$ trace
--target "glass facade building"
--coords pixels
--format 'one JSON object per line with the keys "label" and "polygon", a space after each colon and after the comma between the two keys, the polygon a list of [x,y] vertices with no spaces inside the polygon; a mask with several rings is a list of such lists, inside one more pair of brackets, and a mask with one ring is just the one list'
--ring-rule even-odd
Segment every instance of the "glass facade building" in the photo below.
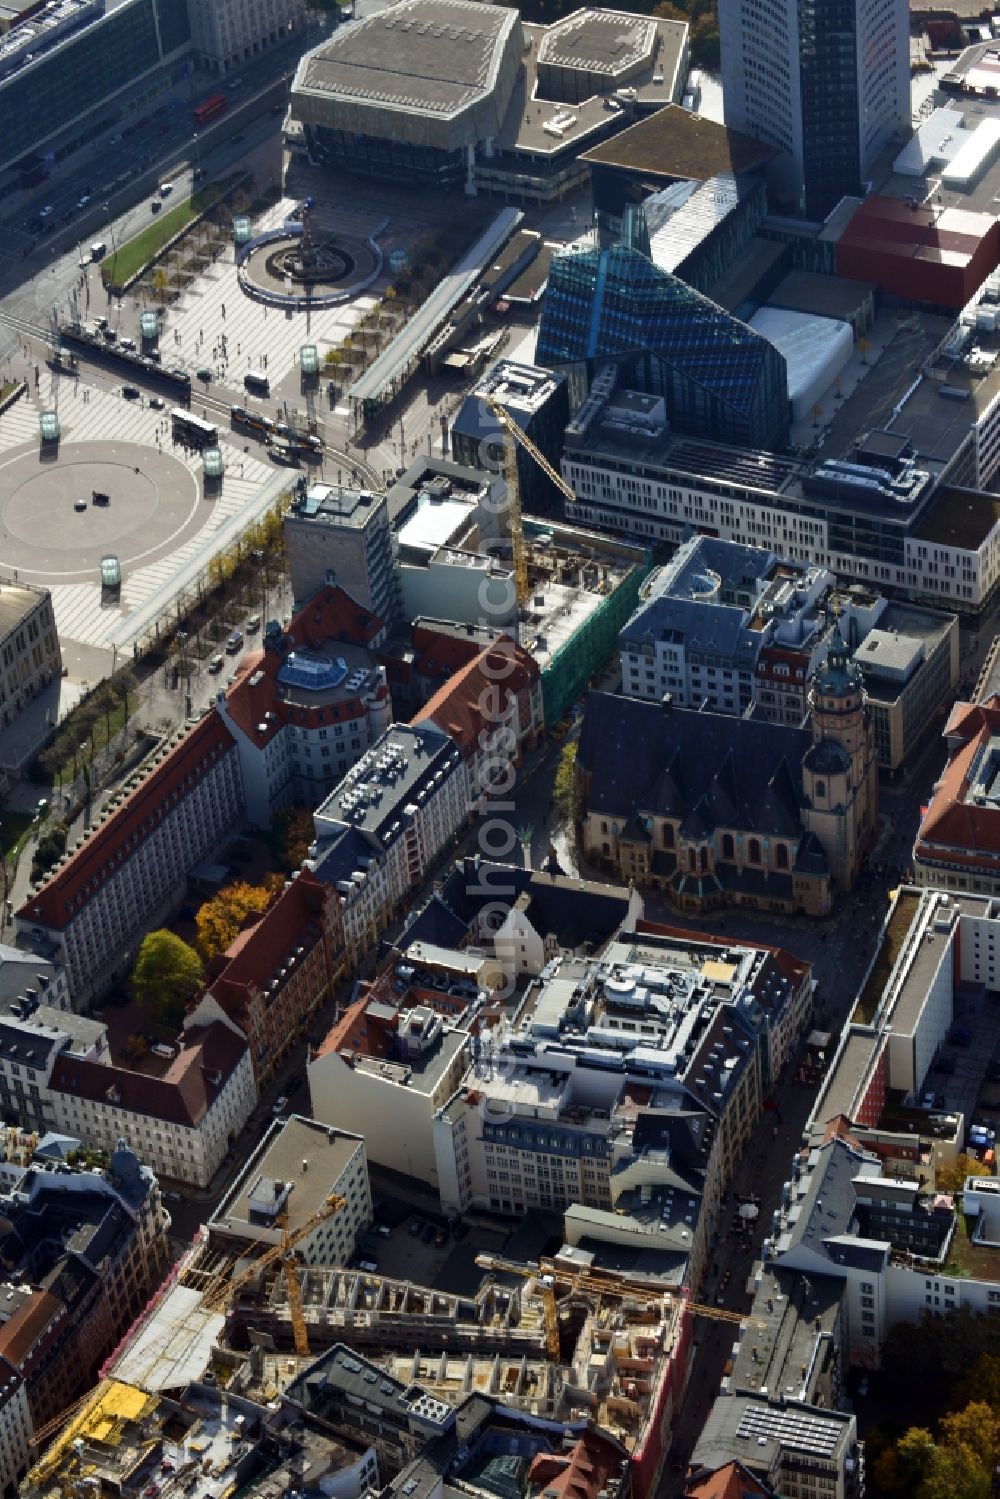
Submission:
{"label": "glass facade building", "polygon": [[620,244],[604,250],[592,248],[564,253],[553,258],[541,319],[536,355],[537,363],[554,368],[585,361],[590,371],[610,360],[618,364],[621,380],[632,388],[663,397],[672,426],[684,433],[741,445],[780,449],[787,441],[790,420],[785,359],[770,342],[674,276],[659,269],[641,250]]}
{"label": "glass facade building", "polygon": [[77,31],[0,81],[0,170],[4,170],[148,72],[182,55],[190,46],[190,29],[186,0],[124,0],[92,24]]}

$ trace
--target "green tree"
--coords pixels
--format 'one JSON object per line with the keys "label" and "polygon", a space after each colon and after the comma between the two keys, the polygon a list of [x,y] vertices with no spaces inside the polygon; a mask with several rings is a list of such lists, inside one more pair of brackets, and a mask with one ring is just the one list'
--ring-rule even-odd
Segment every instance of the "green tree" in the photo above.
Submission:
{"label": "green tree", "polygon": [[920,1427],[911,1427],[904,1434],[897,1445],[897,1459],[902,1489],[909,1494],[915,1494],[931,1466],[935,1447],[934,1438],[928,1429]]}
{"label": "green tree", "polygon": [[37,884],[64,852],[67,844],[67,830],[59,823],[44,830],[37,842],[32,858],[30,875],[32,882]]}
{"label": "green tree", "polygon": [[981,1174],[980,1164],[977,1158],[962,1153],[951,1163],[943,1163],[935,1168],[935,1183],[938,1190],[945,1193],[958,1193],[963,1189],[967,1177]]}
{"label": "green tree", "polygon": [[956,1407],[961,1408],[974,1401],[985,1401],[995,1412],[1000,1413],[1000,1356],[985,1352],[980,1354],[971,1367],[956,1392]]}
{"label": "green tree", "polygon": [[577,744],[574,739],[565,744],[561,752],[553,786],[553,801],[560,817],[566,824],[575,825],[579,812],[579,793],[576,768]]}
{"label": "green tree", "polygon": [[300,868],[316,835],[312,814],[305,807],[290,807],[274,815],[271,826],[271,845],[275,856],[286,871],[292,872]]}
{"label": "green tree", "polygon": [[984,1400],[974,1400],[961,1409],[942,1418],[940,1424],[940,1431],[943,1443],[948,1449],[967,1452],[981,1465],[988,1476],[1000,1454],[1000,1417]]}
{"label": "green tree", "polygon": [[195,918],[196,946],[201,958],[206,962],[226,950],[241,930],[249,916],[262,914],[270,902],[274,889],[273,881],[262,886],[254,886],[244,881],[237,881],[222,888],[217,895],[202,905]]}
{"label": "green tree", "polygon": [[136,999],[154,1019],[169,1027],[179,1026],[187,1003],[198,991],[203,979],[202,961],[195,950],[168,929],[158,929],[144,936],[131,976],[131,988]]}

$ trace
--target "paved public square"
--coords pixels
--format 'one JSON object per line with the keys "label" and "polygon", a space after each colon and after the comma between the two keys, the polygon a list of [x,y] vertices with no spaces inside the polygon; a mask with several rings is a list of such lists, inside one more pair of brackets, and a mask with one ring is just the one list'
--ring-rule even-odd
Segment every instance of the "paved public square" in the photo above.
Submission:
{"label": "paved public square", "polygon": [[[261,449],[246,444],[221,423],[220,440],[227,468],[220,488],[205,487],[200,456],[172,443],[169,412],[121,398],[120,388],[86,383],[42,369],[39,390],[24,397],[0,417],[0,534],[5,566],[22,578],[50,587],[64,658],[72,673],[75,646],[129,649],[139,620],[160,597],[168,601],[172,583],[188,569],[204,564],[233,527],[248,523],[288,481],[287,473],[276,469]],[[120,596],[101,594],[100,559],[109,552],[118,555],[124,576]],[[41,444],[38,418],[45,409],[58,410],[61,430],[59,445]],[[109,495],[107,507],[92,503],[94,490]],[[73,508],[80,499],[88,501],[85,510]],[[88,675],[92,674],[92,654],[88,652]]]}

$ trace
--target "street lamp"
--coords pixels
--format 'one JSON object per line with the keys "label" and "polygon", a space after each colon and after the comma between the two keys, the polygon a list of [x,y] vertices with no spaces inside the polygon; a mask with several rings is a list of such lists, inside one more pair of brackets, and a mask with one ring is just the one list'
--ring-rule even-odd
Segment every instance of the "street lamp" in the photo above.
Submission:
{"label": "street lamp", "polygon": [[200,154],[198,133],[194,131],[192,139],[195,151],[195,172],[196,178],[200,173]]}

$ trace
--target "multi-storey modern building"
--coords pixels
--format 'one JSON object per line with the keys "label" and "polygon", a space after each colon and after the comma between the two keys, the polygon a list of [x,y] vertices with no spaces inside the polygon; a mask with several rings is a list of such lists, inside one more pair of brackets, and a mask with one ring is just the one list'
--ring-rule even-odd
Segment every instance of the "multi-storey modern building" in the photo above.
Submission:
{"label": "multi-storey modern building", "polygon": [[101,1150],[112,1151],[118,1139],[125,1137],[159,1175],[202,1188],[209,1185],[224,1156],[245,1125],[258,1099],[247,1043],[225,1022],[187,1030],[175,1055],[160,1075],[149,1075],[101,1061],[60,1054],[52,1070],[51,1087],[57,1129]]}
{"label": "multi-storey modern building", "polygon": [[358,1237],[372,1221],[372,1203],[364,1138],[297,1115],[272,1123],[256,1151],[219,1204],[208,1225],[213,1240],[240,1241],[240,1252],[246,1252],[251,1244],[270,1246],[281,1242],[282,1234],[305,1228],[332,1195],[344,1199],[344,1206],[318,1222],[296,1242],[296,1253],[306,1265],[347,1265],[354,1253]]}
{"label": "multi-storey modern building", "polygon": [[547,27],[523,25],[516,9],[497,5],[486,10],[465,0],[408,0],[402,12],[367,15],[359,26],[343,29],[302,58],[292,86],[292,114],[301,124],[309,159],[356,173],[475,193],[492,193],[521,202],[553,200],[586,180],[582,151],[622,129],[632,118],[680,98],[687,70],[688,30],[686,23],[601,8],[581,9]]}
{"label": "multi-storey modern building", "polygon": [[324,585],[283,630],[275,621],[265,628],[262,652],[246,653],[233,684],[217,693],[216,709],[236,744],[248,818],[259,826],[267,826],[274,811],[294,801],[316,805],[391,722],[392,707],[384,668],[379,665],[371,649],[386,636],[381,621],[340,588]]}
{"label": "multi-storey modern building", "polygon": [[[583,364],[598,388],[592,399],[609,396],[616,380],[664,403],[657,415],[684,433],[752,446],[784,447],[790,420],[786,361],[773,344],[680,280],[654,264],[640,209],[631,215],[630,241],[606,249],[588,248],[566,250],[553,258],[539,329],[536,362],[554,368]],[[639,414],[644,429],[656,423],[645,411]],[[588,419],[587,407],[575,415],[578,422]]]}
{"label": "multi-storey modern building", "polygon": [[[644,411],[643,424],[621,422],[621,397],[612,374],[604,387],[599,381],[567,429],[562,471],[578,499],[566,505],[566,517],[576,523],[652,542],[681,543],[692,530],[769,547],[782,558],[824,566],[841,578],[888,590],[911,601],[968,615],[980,613],[1000,588],[1000,512],[992,494],[935,480],[929,468],[912,458],[914,442],[890,432],[873,432],[851,452],[850,461],[827,460],[815,467],[784,456],[676,436],[669,432],[664,409]],[[909,428],[918,446],[924,422],[939,412],[916,412]],[[1000,458],[999,444],[987,468],[969,482],[985,483]],[[961,444],[975,443],[976,428],[962,417]],[[995,442],[1000,404],[1000,385],[991,423]],[[939,382],[932,397],[941,406]]]}
{"label": "multi-storey modern building", "polygon": [[909,13],[905,0],[833,0],[817,7],[800,0],[782,0],[766,7],[751,7],[736,0],[722,0],[719,9],[725,123],[776,148],[780,154],[768,165],[771,190],[779,206],[794,213],[822,220],[846,194],[859,194],[880,151],[894,139],[903,140],[911,131],[909,79]]}
{"label": "multi-storey modern building", "polygon": [[767,949],[731,947],[641,923],[611,941],[601,959],[555,958],[528,989],[510,1027],[487,1032],[474,1043],[474,1063],[460,1090],[434,1118],[436,1184],[448,1212],[474,1206],[515,1213],[536,1208],[564,1211],[576,1205],[595,1214],[610,1242],[654,1246],[684,1261],[684,1283],[697,1283],[718,1204],[759,1112],[764,1091],[786,1063],[811,1012],[812,986],[807,968]]}
{"label": "multi-storey modern building", "polygon": [[174,742],[154,755],[132,785],[112,800],[112,808],[81,843],[70,850],[16,913],[16,926],[25,939],[48,945],[66,967],[73,1007],[84,1010],[128,968],[142,936],[180,900],[191,867],[233,836],[244,806],[239,754],[233,736],[214,708],[192,728],[182,730]]}
{"label": "multi-storey modern building", "polygon": [[390,726],[313,814],[317,839],[306,862],[320,881],[334,888],[339,896],[347,961],[350,965],[373,944],[407,894],[423,882],[431,866],[467,820],[466,772],[460,749],[434,725]]}
{"label": "multi-storey modern building", "polygon": [[[865,1488],[864,1450],[858,1438],[856,1417],[851,1413],[800,1404],[774,1392],[759,1395],[720,1396],[715,1400],[693,1452],[688,1494],[709,1496],[722,1493],[715,1478],[699,1488],[699,1480],[713,1470],[729,1471],[732,1454],[739,1453],[739,1465],[748,1468],[753,1486],[746,1489],[738,1475],[729,1493],[809,1495],[816,1499],[863,1499]],[[753,1481],[760,1478],[767,1487],[759,1491]]]}
{"label": "multi-storey modern building", "polygon": [[[368,1156],[373,1163],[438,1186],[432,1120],[454,1094],[469,1066],[472,1039],[464,1017],[472,998],[467,991],[450,1015],[440,1013],[441,1001],[412,1002],[404,993],[398,1006],[364,996],[342,1014],[311,1058],[308,1070],[311,1107],[316,1120],[338,1129],[356,1127],[364,1134]],[[476,982],[466,982],[466,989],[477,993]]]}
{"label": "multi-storey modern building", "polygon": [[[500,473],[505,466],[505,436],[486,398],[505,408],[553,467],[558,465],[565,427],[569,419],[568,383],[566,377],[553,371],[504,359],[499,361],[464,401],[450,430],[454,459],[467,467]],[[522,509],[529,513],[542,514],[561,509],[561,497],[556,487],[532,457],[518,446],[516,460]]]}
{"label": "multi-storey modern building", "polygon": [[226,4],[219,4],[217,0],[188,0],[191,28],[192,49],[199,64],[212,71],[222,73],[239,66],[270,47],[286,39],[291,32],[299,29],[309,12],[304,0],[231,0]]}
{"label": "multi-storey modern building", "polygon": [[100,0],[70,0],[58,6],[49,6],[0,37],[0,116],[5,124],[0,148],[0,170],[7,169],[98,107],[157,69],[183,58],[190,48],[191,36],[187,0],[120,0],[116,5]]}
{"label": "multi-storey modern building", "polygon": [[290,578],[295,601],[302,604],[313,598],[325,585],[334,585],[348,593],[361,610],[375,615],[384,625],[394,623],[400,613],[395,568],[395,550],[386,497],[340,485],[313,484],[299,496],[283,520]]}

